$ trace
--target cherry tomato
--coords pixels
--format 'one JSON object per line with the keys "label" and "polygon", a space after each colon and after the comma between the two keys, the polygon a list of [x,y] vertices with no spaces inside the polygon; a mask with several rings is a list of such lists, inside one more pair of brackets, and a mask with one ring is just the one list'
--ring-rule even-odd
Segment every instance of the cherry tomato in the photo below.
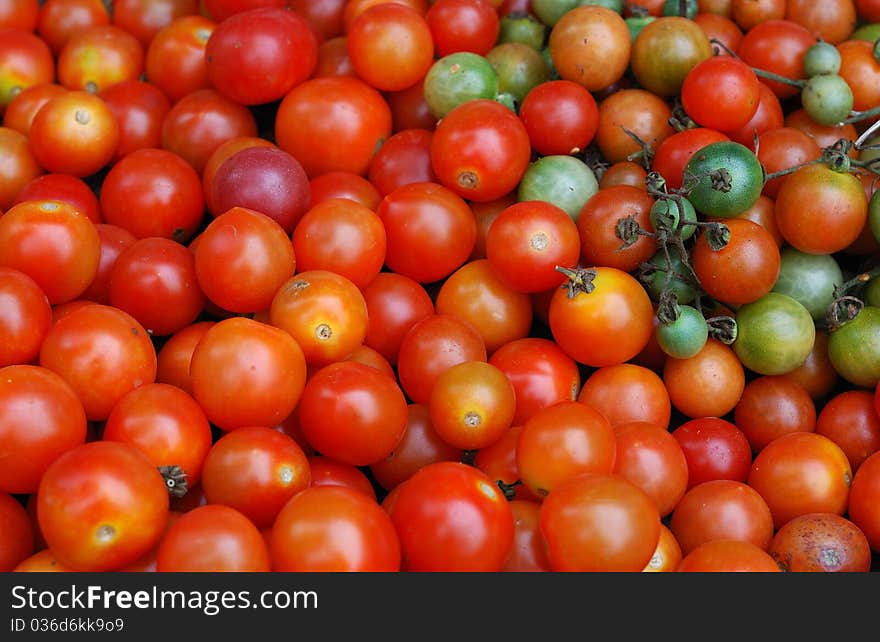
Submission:
{"label": "cherry tomato", "polygon": [[816,421],[816,432],[830,439],[838,445],[845,453],[853,471],[856,472],[865,460],[880,449],[880,414],[875,405],[875,396],[865,390],[847,390],[836,395],[825,403]]}
{"label": "cherry tomato", "polygon": [[769,443],[781,435],[796,432],[813,432],[816,427],[816,408],[807,391],[792,379],[781,376],[764,376],[752,380],[745,387],[741,398],[734,410],[735,424],[747,437],[753,451],[758,453]]}
{"label": "cherry tomato", "polygon": [[671,406],[668,394],[660,377],[652,371],[644,367],[628,363],[599,368],[588,377],[578,395],[578,401],[588,404],[603,414],[615,428],[631,422],[646,422],[665,430],[668,426],[671,413]]}
{"label": "cherry tomato", "polygon": [[193,352],[204,333],[215,323],[210,321],[202,321],[193,324],[177,332],[166,340],[157,355],[157,371],[156,382],[170,384],[191,394],[190,364]]}
{"label": "cherry tomato", "polygon": [[15,269],[0,267],[0,299],[4,303],[0,311],[0,367],[31,362],[38,356],[40,347],[52,321],[52,312],[48,299],[43,291],[35,281],[24,273]]}
{"label": "cherry tomato", "polygon": [[0,493],[0,525],[2,525],[0,540],[0,572],[8,573],[33,554],[34,550],[34,534],[30,519],[23,506],[11,496],[5,493]]}
{"label": "cherry tomato", "polygon": [[342,486],[361,493],[372,500],[376,501],[376,492],[368,477],[357,467],[324,456],[312,455],[308,459],[311,476],[311,486]]}
{"label": "cherry tomato", "polygon": [[74,32],[60,51],[57,61],[57,72],[59,83],[67,89],[95,93],[101,92],[119,82],[136,80],[144,70],[144,47],[134,36],[125,30],[112,24],[94,25]]}
{"label": "cherry tomato", "polygon": [[864,534],[851,521],[832,513],[810,513],[792,519],[777,532],[769,548],[769,552],[783,570],[789,572],[869,572],[871,565],[871,554],[868,542]]}
{"label": "cherry tomato", "polygon": [[188,15],[175,19],[156,33],[146,50],[145,72],[149,82],[158,87],[172,103],[197,90],[211,88],[205,57],[205,49],[217,23],[200,15]]}
{"label": "cherry tomato", "polygon": [[376,350],[391,363],[396,363],[401,344],[407,332],[420,320],[434,314],[434,305],[430,297],[423,287],[411,278],[391,272],[380,272],[363,291],[368,313],[368,327],[364,342],[368,346]]}
{"label": "cherry tomato", "polygon": [[754,573],[763,572],[782,572],[773,557],[760,548],[749,542],[725,540],[714,540],[706,543],[698,547],[685,556],[679,565],[678,572],[698,572],[705,573],[710,572],[719,573],[742,572]]}
{"label": "cherry tomato", "polygon": [[117,0],[113,7],[113,23],[136,37],[146,48],[159,31],[177,18],[196,14],[199,10],[199,0]]}

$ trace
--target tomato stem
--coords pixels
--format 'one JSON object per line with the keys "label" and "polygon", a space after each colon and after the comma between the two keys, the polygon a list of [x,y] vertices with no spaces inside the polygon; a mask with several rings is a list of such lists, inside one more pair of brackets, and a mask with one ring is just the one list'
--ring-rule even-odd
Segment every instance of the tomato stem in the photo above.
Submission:
{"label": "tomato stem", "polygon": [[844,124],[850,124],[880,116],[880,106],[868,110],[851,112],[851,116],[843,121],[841,122]]}
{"label": "tomato stem", "polygon": [[579,294],[583,293],[590,294],[595,288],[593,281],[597,275],[595,270],[580,268],[568,268],[560,266],[556,266],[556,271],[563,273],[569,280],[561,286],[566,289],[568,294],[568,298],[574,298]]}
{"label": "tomato stem", "polygon": [[[755,67],[750,67],[757,76],[801,89],[806,86],[806,81],[793,79]],[[731,57],[739,59],[739,56],[728,47],[721,41],[715,38],[711,38],[710,43],[718,47]]]}

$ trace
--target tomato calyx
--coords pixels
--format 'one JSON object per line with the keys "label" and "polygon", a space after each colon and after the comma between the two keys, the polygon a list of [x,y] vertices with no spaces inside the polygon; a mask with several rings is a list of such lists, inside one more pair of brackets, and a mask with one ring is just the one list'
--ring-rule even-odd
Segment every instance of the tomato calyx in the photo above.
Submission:
{"label": "tomato calyx", "polygon": [[567,290],[567,295],[569,299],[573,299],[579,294],[583,293],[590,294],[595,288],[593,281],[597,275],[596,271],[592,269],[580,268],[567,268],[560,266],[556,266],[556,270],[567,277],[568,281],[561,286],[563,289]]}
{"label": "tomato calyx", "polygon": [[521,480],[517,480],[509,484],[506,483],[501,479],[496,480],[496,484],[499,488],[504,496],[508,501],[515,499],[516,487],[522,485],[523,482]]}
{"label": "tomato calyx", "polygon": [[860,273],[844,283],[834,288],[832,301],[826,311],[825,315],[828,328],[832,332],[846,323],[853,320],[865,306],[864,300],[859,296],[865,285],[872,279],[880,275],[880,267],[876,267],[871,271]]}
{"label": "tomato calyx", "polygon": [[168,466],[160,466],[158,469],[164,480],[167,491],[173,498],[181,498],[185,496],[188,490],[187,476],[184,470],[179,466],[173,464]]}
{"label": "tomato calyx", "polygon": [[735,341],[738,335],[738,327],[736,321],[733,317],[726,315],[719,315],[706,320],[710,336],[720,341],[726,345],[732,345]]}

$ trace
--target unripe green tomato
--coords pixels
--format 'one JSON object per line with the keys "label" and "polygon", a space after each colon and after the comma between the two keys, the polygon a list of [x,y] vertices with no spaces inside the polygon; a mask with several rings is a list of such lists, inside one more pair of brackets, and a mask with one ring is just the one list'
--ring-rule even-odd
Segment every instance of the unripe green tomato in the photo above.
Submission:
{"label": "unripe green tomato", "polygon": [[572,156],[550,155],[541,158],[530,165],[520,183],[518,191],[518,201],[542,200],[546,201],[564,210],[575,222],[584,204],[598,191],[598,182],[592,170],[580,160]]}
{"label": "unripe green tomato", "polygon": [[662,198],[656,201],[650,210],[649,219],[655,230],[660,229],[660,220],[669,219],[669,228],[673,230],[680,229],[681,239],[686,240],[693,236],[696,230],[696,225],[687,225],[688,222],[697,222],[697,214],[691,202],[687,198],[681,197],[681,207],[677,200]]}
{"label": "unripe green tomato", "polygon": [[852,91],[846,81],[839,75],[834,74],[830,75],[819,75],[809,78],[801,93],[801,99],[804,110],[817,123],[828,126],[835,125],[846,119],[852,110],[853,104],[853,96]]}
{"label": "unripe green tomato", "polygon": [[829,43],[822,41],[810,46],[804,54],[803,62],[805,74],[809,78],[813,76],[819,75],[838,74],[841,64],[841,57],[839,52],[835,46]]}
{"label": "unripe green tomato", "polygon": [[694,308],[689,306],[679,306],[679,317],[672,323],[668,325],[661,323],[657,326],[656,337],[661,349],[668,355],[675,358],[685,359],[695,356],[701,350],[708,340],[708,325],[702,314]]}
{"label": "unripe green tomato", "polygon": [[474,99],[493,99],[499,91],[499,82],[497,74],[491,63],[485,57],[469,52],[458,52],[446,56],[434,62],[426,75],[424,82],[424,97],[430,111],[438,119],[442,118],[459,105]]}

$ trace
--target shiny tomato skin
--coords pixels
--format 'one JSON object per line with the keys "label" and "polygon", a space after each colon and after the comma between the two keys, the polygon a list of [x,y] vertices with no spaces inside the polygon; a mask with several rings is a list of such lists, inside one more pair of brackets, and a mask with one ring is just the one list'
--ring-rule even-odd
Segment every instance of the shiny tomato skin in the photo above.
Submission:
{"label": "shiny tomato skin", "polygon": [[41,479],[37,497],[37,512],[41,531],[53,553],[65,564],[77,570],[94,571],[114,570],[134,561],[151,549],[159,540],[165,525],[169,508],[168,494],[163,478],[145,455],[131,445],[100,441],[82,445],[65,453],[51,465]]}
{"label": "shiny tomato skin", "polygon": [[10,495],[0,492],[0,572],[8,573],[34,553],[34,533],[30,518],[22,505]]}
{"label": "shiny tomato skin", "polygon": [[745,483],[752,460],[750,445],[746,437],[735,425],[716,417],[704,417],[690,420],[678,427],[672,433],[681,446],[687,460],[689,473],[688,485],[689,489],[708,481],[725,479]]}
{"label": "shiny tomato skin", "polygon": [[[441,462],[426,466],[398,488],[396,500],[389,506],[389,514],[399,536],[403,557],[402,567],[409,571],[472,571],[493,572],[501,570],[513,544],[514,530],[513,515],[508,503],[499,489],[482,472],[460,463]],[[450,521],[449,517],[454,514],[459,517]]]}
{"label": "shiny tomato skin", "polygon": [[[0,369],[0,451],[3,455],[0,459],[0,491],[8,493],[32,493],[36,491],[41,477],[50,464],[62,454],[86,441],[86,417],[81,403],[72,388],[58,375],[45,368],[29,365],[13,365]],[[41,425],[41,431],[35,432],[32,425]]]}
{"label": "shiny tomato skin", "polygon": [[52,321],[52,311],[47,297],[34,280],[22,272],[11,268],[0,267],[0,298],[3,302],[0,312],[0,367],[31,362],[38,354],[40,347]]}
{"label": "shiny tomato skin", "polygon": [[401,548],[393,523],[385,511],[376,503],[357,491],[345,487],[311,487],[291,498],[282,509],[274,523],[269,543],[274,572],[395,572],[400,570]]}
{"label": "shiny tomato skin", "polygon": [[880,454],[876,453],[863,462],[855,476],[851,489],[848,507],[848,517],[866,536],[873,551],[880,552],[880,510],[878,510],[878,497],[880,497]]}

